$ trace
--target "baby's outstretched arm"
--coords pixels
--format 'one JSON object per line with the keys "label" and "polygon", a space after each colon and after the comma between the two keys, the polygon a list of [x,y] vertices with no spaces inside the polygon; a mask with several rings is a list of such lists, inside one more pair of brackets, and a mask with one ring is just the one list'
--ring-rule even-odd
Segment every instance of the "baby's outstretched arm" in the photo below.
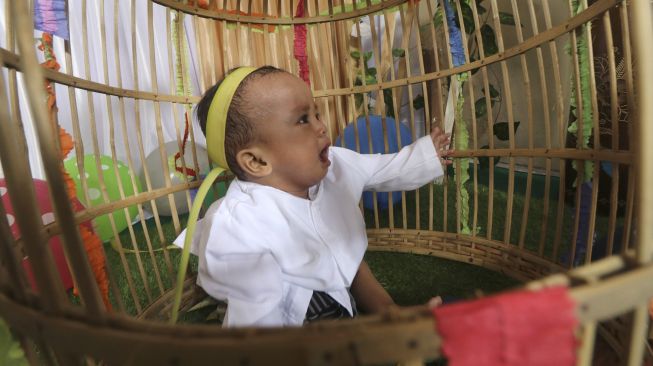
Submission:
{"label": "baby's outstretched arm", "polygon": [[358,310],[359,310],[367,314],[372,314],[380,312],[388,308],[389,306],[394,305],[394,302],[388,293],[378,281],[365,261],[362,261],[358,271],[352,283],[351,292],[356,302]]}
{"label": "baby's outstretched arm", "polygon": [[446,148],[450,145],[450,136],[443,131],[438,127],[434,127],[430,134],[432,140],[436,151],[440,159],[441,164],[444,166],[452,164],[452,160],[448,159],[448,156],[452,154],[455,150]]}

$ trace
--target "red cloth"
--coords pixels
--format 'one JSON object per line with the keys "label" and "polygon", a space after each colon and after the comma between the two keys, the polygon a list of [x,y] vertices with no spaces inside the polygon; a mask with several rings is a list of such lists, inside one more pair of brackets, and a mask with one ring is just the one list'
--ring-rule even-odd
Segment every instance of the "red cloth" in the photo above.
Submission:
{"label": "red cloth", "polygon": [[[299,76],[310,86],[308,59],[306,51],[306,35],[307,31],[306,24],[294,25],[294,58],[298,60],[299,64]],[[304,17],[304,0],[300,0],[297,6],[296,17]]]}
{"label": "red cloth", "polygon": [[575,365],[577,341],[574,332],[577,322],[574,313],[574,304],[567,294],[566,288],[558,287],[535,292],[527,291],[518,291],[477,300],[438,307],[433,309],[437,329],[443,340],[442,351],[449,361],[448,366],[480,366],[499,365],[504,366]]}

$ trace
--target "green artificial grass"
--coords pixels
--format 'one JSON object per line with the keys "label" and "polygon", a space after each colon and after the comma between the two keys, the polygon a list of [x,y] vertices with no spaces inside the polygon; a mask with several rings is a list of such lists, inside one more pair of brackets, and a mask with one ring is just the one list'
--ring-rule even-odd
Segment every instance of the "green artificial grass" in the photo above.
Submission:
{"label": "green artificial grass", "polygon": [[433,257],[410,254],[383,252],[368,252],[365,257],[367,262],[379,281],[390,294],[397,304],[405,306],[411,305],[424,304],[434,296],[442,296],[445,301],[471,299],[480,294],[490,294],[519,286],[520,282],[495,272],[474,265]]}

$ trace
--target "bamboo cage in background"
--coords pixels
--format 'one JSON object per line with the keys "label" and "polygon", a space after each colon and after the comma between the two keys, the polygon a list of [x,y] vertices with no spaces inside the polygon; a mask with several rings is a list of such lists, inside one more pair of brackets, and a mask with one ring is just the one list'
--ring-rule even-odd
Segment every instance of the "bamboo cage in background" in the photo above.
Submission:
{"label": "bamboo cage in background", "polygon": [[[199,93],[185,95],[158,87],[158,77],[189,68],[170,34],[185,30],[172,20],[182,14],[190,18],[196,41],[199,87],[203,92],[236,65],[273,65],[297,74],[300,67],[293,57],[294,26],[306,25],[309,74],[314,96],[333,142],[349,127],[372,144],[371,120],[380,117],[385,151],[406,130],[413,140],[433,127],[454,119],[455,165],[442,183],[399,195],[376,193],[365,210],[370,250],[415,253],[475,264],[524,281],[530,290],[555,285],[569,286],[579,322],[578,364],[592,364],[597,334],[623,364],[638,365],[651,356],[647,300],[653,297],[653,193],[644,187],[653,180],[653,145],[653,68],[651,6],[648,0],[491,0],[450,3],[459,20],[464,62],[458,65],[452,55],[449,26],[440,1],[368,0],[209,1],[206,8],[201,1],[157,0],[131,3],[131,18],[119,20],[117,11],[96,25],[83,20],[81,34],[71,34],[86,55],[97,50],[103,59],[99,72],[104,78],[92,80],[87,59],[73,63],[69,52],[58,56],[66,71],[45,70],[37,63],[29,1],[6,1],[6,48],[0,49],[1,78],[0,99],[0,163],[21,237],[13,236],[4,203],[0,205],[1,277],[0,314],[13,329],[31,364],[243,364],[384,364],[396,362],[421,364],[440,355],[440,341],[429,310],[420,307],[342,322],[313,325],[298,329],[225,329],[195,324],[168,325],[178,253],[167,245],[183,228],[185,219],[172,195],[180,191],[187,203],[199,180],[173,182],[167,178],[157,187],[147,170],[139,193],[134,179],[118,184],[121,200],[107,199],[107,184],[100,175],[103,203],[74,212],[67,195],[56,123],[71,126],[81,178],[85,151],[100,171],[100,154],[126,162],[130,177],[136,177],[136,167],[146,166],[143,140],[151,137],[163,162],[166,139],[183,146],[183,111],[199,100]],[[107,269],[112,310],[107,311],[77,225],[106,214],[113,237],[103,250],[118,253]],[[56,220],[44,226],[33,186],[29,157],[37,145]],[[59,237],[80,297],[69,296],[62,285],[47,241]],[[67,122],[48,113],[44,99],[44,78],[69,95]],[[147,22],[147,43],[127,40],[132,48],[128,55],[119,52],[119,27],[134,29],[137,22]],[[193,152],[183,165],[196,167],[202,153],[191,132],[187,147]],[[196,300],[192,275],[184,284],[184,309],[190,308]],[[123,85],[121,58],[128,58],[134,84]],[[153,27],[154,9],[164,10],[166,29]],[[168,39],[167,53],[155,53],[156,33]],[[30,285],[21,259],[29,257],[36,287]],[[602,253],[593,253],[593,234],[606,237]],[[88,46],[88,32],[97,25],[102,42]],[[121,236],[116,224],[119,215],[126,215],[128,236]],[[150,226],[131,220],[149,210],[153,213]],[[29,145],[25,125],[33,126],[37,139]],[[170,215],[160,215],[159,197],[170,206]],[[545,186],[536,203],[534,189],[537,179]],[[507,172],[504,188],[498,189],[498,172]],[[175,126],[173,137],[163,135],[164,125]],[[81,107],[88,108],[90,119],[78,118]],[[465,161],[470,163],[467,182],[462,180]],[[567,132],[574,114],[578,132]],[[89,197],[88,184],[82,179],[81,194]],[[354,121],[360,118],[368,122],[363,132]],[[101,122],[99,110],[106,107],[108,120]],[[146,107],[153,111],[153,119],[142,118]],[[154,61],[163,58],[169,68],[161,69]],[[140,88],[139,78],[151,81],[147,88]],[[81,139],[84,130],[92,131],[92,139]],[[182,72],[182,90],[191,82]],[[356,137],[355,148],[364,149],[362,139]],[[101,9],[119,4],[103,0]],[[87,12],[87,0],[80,0],[82,12]],[[29,113],[21,113],[20,104],[29,105]],[[128,149],[115,149],[120,138]],[[539,210],[538,223],[528,219]],[[296,16],[300,1],[305,14]],[[136,194],[125,194],[131,184]],[[99,137],[108,124],[110,133]],[[453,94],[453,109],[446,107]]]}

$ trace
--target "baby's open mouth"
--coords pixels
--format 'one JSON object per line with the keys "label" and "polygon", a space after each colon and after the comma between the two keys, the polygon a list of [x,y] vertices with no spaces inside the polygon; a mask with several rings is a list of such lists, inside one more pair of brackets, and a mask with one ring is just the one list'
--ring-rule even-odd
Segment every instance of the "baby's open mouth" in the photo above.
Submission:
{"label": "baby's open mouth", "polygon": [[327,144],[325,148],[322,149],[319,155],[319,158],[322,163],[326,162],[329,160],[328,157],[328,153],[330,145],[331,144]]}

